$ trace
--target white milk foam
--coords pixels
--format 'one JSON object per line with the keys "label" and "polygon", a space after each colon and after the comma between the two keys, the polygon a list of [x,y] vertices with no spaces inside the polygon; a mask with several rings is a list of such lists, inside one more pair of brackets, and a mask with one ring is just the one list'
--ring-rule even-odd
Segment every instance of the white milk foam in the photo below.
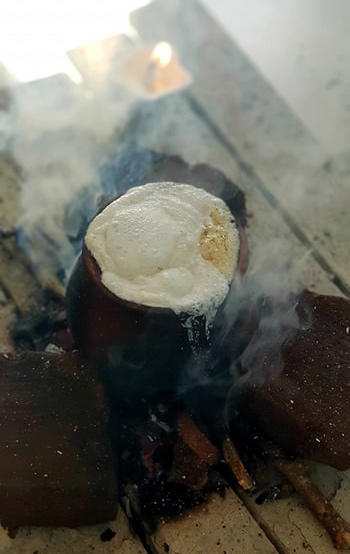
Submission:
{"label": "white milk foam", "polygon": [[222,200],[201,189],[185,184],[164,182],[148,184],[134,188],[110,204],[90,223],[85,240],[86,245],[97,262],[101,270],[103,284],[117,296],[133,302],[149,306],[169,308],[178,314],[184,313],[190,316],[204,314],[209,324],[226,295],[235,272],[239,249],[239,235],[230,210]]}

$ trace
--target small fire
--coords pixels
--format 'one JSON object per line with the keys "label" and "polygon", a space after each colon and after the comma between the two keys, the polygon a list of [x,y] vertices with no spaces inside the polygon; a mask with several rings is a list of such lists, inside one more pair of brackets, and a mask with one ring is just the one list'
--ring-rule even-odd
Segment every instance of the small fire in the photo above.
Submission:
{"label": "small fire", "polygon": [[173,52],[171,45],[167,42],[163,41],[157,44],[154,48],[151,54],[151,61],[158,63],[160,67],[164,67],[168,66],[171,60]]}
{"label": "small fire", "polygon": [[159,97],[176,91],[188,86],[191,82],[191,77],[189,73],[182,65],[175,50],[172,45],[165,41],[161,41],[154,46],[141,45],[132,51],[126,61],[123,73],[125,79],[125,83],[129,83],[133,89],[144,98],[149,99],[154,99]]}

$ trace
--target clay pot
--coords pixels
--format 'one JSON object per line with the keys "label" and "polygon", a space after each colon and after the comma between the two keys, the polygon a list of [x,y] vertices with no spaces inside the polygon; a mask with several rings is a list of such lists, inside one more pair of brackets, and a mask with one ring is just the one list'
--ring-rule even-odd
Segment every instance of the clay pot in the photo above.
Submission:
{"label": "clay pot", "polygon": [[[179,371],[190,357],[191,351],[187,331],[181,323],[181,318],[170,309],[161,307],[151,307],[128,301],[118,297],[101,283],[101,271],[97,263],[85,245],[68,283],[66,298],[68,320],[77,346],[87,358],[97,364],[114,388],[132,393],[153,394],[156,390],[171,391],[178,381]],[[243,227],[239,226],[240,248],[236,273],[243,274],[246,270],[248,262],[248,252],[246,235]],[[200,343],[207,344],[204,329],[204,317],[198,317],[195,323]],[[216,317],[221,317],[219,309]]]}

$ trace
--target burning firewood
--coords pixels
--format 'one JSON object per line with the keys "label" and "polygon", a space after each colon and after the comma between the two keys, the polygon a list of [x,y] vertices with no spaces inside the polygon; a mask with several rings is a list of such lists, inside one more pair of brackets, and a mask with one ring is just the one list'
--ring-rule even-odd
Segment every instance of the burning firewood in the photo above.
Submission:
{"label": "burning firewood", "polygon": [[220,458],[218,450],[198,428],[191,417],[182,411],[178,419],[178,428],[179,436],[182,438],[183,442],[189,446],[193,452],[195,452],[199,459],[204,462],[209,466],[213,465],[218,462]]}
{"label": "burning firewood", "polygon": [[173,456],[173,461],[169,476],[169,480],[186,486],[195,491],[200,491],[207,485],[208,479],[208,471],[210,466],[204,461],[200,459],[198,455],[187,445],[179,438],[174,445]]}
{"label": "burning firewood", "polygon": [[[178,422],[178,429],[180,437],[183,441],[182,448],[179,444],[175,450],[178,458],[189,461],[187,465],[192,469],[196,468],[195,485],[200,488],[206,485],[208,468],[219,462],[219,451],[199,429],[196,425],[191,417],[183,412],[179,417]],[[225,461],[228,465],[237,480],[238,484],[245,490],[251,490],[254,485],[253,481],[243,463],[236,448],[231,439],[227,434],[225,434],[221,444],[222,452]]]}
{"label": "burning firewood", "polygon": [[196,491],[198,491],[205,487],[208,481],[208,472],[209,468],[219,462],[220,458],[218,450],[199,429],[189,415],[183,412],[179,415],[177,426],[179,436],[174,446],[173,461],[172,467],[170,473],[170,480],[187,486]]}
{"label": "burning firewood", "polygon": [[254,483],[243,463],[234,444],[229,436],[226,436],[223,441],[222,446],[224,458],[226,462],[229,466],[237,480],[238,484],[246,491],[250,490],[254,487]]}

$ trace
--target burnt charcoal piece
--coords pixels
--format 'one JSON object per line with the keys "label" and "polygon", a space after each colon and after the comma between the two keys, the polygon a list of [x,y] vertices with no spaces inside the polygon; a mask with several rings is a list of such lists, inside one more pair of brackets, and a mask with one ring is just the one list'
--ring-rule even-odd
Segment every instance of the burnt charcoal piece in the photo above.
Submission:
{"label": "burnt charcoal piece", "polygon": [[273,485],[268,489],[262,492],[255,500],[256,504],[258,505],[262,505],[265,503],[269,502],[273,502],[279,498],[281,493],[281,486],[279,485]]}
{"label": "burnt charcoal piece", "polygon": [[103,542],[108,542],[112,540],[115,537],[116,533],[112,529],[108,528],[106,530],[102,532],[100,536],[100,540]]}
{"label": "burnt charcoal piece", "polygon": [[76,353],[55,354],[40,352],[27,352],[17,356],[0,355],[0,483],[0,522],[4,526],[12,529],[22,525],[57,526],[71,527],[108,521],[115,517],[117,506],[117,490],[114,463],[108,435],[108,416],[103,390],[91,371],[78,357]]}
{"label": "burnt charcoal piece", "polygon": [[65,308],[63,299],[58,297],[48,290],[44,290],[37,305],[31,307],[17,319],[12,330],[13,340],[17,350],[44,350],[48,344],[54,340],[56,334],[66,329],[65,314]]}
{"label": "burnt charcoal piece", "polygon": [[281,446],[289,453],[333,466],[341,471],[350,467],[350,301],[339,297],[318,295],[309,291],[304,291],[300,298],[296,309],[300,320],[300,327],[294,336],[283,344],[280,360],[271,356],[266,344],[260,355],[262,362],[260,372],[254,372],[254,367],[243,368],[250,373],[234,387],[231,398],[233,431],[237,430],[244,420]]}
{"label": "burnt charcoal piece", "polygon": [[171,480],[171,465],[173,461],[176,437],[173,432],[168,433],[158,428],[152,421],[146,421],[142,424],[136,422],[128,424],[123,423],[120,427],[120,450],[122,454],[119,461],[119,471],[122,490],[131,502],[136,518],[147,524],[151,529],[155,529],[159,520],[165,517],[177,517],[183,514],[186,510],[203,502],[204,497],[200,491],[189,488],[185,479],[178,483]]}
{"label": "burnt charcoal piece", "polygon": [[184,512],[204,502],[208,495],[215,491],[221,495],[227,486],[226,482],[216,470],[216,466],[220,461],[219,452],[196,426],[190,416],[182,412],[182,407],[172,403],[168,410],[163,404],[160,410],[154,408],[147,414],[121,419],[117,425],[119,451],[120,455],[118,470],[122,498],[127,497],[136,519],[151,530],[155,529],[160,520],[181,516]]}

